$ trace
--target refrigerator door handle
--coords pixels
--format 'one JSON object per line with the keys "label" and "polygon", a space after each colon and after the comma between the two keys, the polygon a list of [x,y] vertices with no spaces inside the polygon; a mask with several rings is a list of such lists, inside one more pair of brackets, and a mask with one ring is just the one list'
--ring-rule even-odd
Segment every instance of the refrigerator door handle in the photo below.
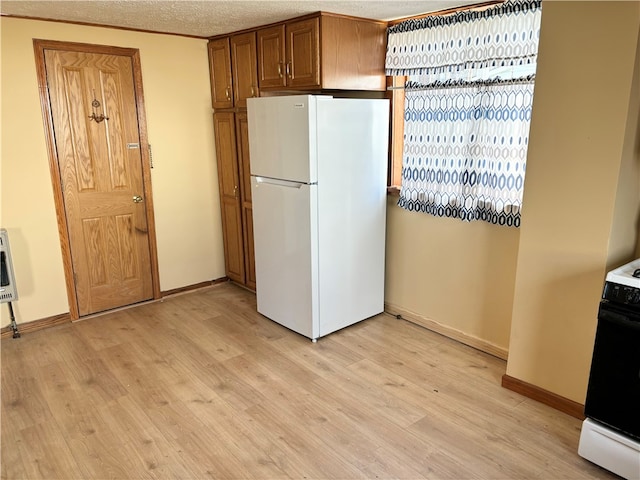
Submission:
{"label": "refrigerator door handle", "polygon": [[286,187],[300,189],[303,185],[307,185],[306,183],[302,182],[289,181],[270,178],[268,177],[254,176],[255,180],[258,185],[262,184],[266,184]]}

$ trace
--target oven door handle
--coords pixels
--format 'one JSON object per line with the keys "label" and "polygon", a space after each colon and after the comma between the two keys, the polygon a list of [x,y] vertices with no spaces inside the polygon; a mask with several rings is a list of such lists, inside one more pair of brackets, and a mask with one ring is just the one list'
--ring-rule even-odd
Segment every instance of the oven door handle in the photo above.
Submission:
{"label": "oven door handle", "polygon": [[635,330],[640,330],[640,315],[636,320],[632,320],[629,315],[623,314],[613,311],[609,308],[600,308],[598,316],[599,320],[607,321],[608,322],[617,324]]}

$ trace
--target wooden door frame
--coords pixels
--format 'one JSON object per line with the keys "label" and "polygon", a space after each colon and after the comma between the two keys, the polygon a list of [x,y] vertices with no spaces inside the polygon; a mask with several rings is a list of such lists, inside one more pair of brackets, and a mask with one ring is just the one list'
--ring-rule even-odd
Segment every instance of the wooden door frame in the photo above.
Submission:
{"label": "wooden door frame", "polygon": [[61,248],[70,315],[72,321],[80,318],[72,260],[60,171],[60,166],[56,146],[50,96],[47,81],[45,62],[45,50],[56,50],[111,55],[130,57],[132,64],[134,89],[135,95],[140,146],[145,207],[147,216],[149,249],[151,264],[151,271],[154,299],[161,298],[152,190],[151,186],[150,155],[144,101],[139,49],[38,39],[33,39],[39,93],[48,155]]}

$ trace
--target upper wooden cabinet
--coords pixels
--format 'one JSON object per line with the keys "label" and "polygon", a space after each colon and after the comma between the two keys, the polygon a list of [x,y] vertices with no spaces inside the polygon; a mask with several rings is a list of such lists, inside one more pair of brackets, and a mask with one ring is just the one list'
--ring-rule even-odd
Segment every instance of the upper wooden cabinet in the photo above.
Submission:
{"label": "upper wooden cabinet", "polygon": [[286,87],[286,80],[285,41],[285,24],[257,30],[257,47],[259,84],[260,88],[279,87]]}
{"label": "upper wooden cabinet", "polygon": [[229,38],[220,38],[222,39],[212,40],[208,42],[209,61],[211,81],[212,105],[214,109],[233,107],[233,94],[231,67],[231,59]]}
{"label": "upper wooden cabinet", "polygon": [[233,89],[234,107],[246,108],[246,98],[259,96],[257,69],[256,40],[256,32],[250,32],[242,34],[230,36],[231,54],[231,59],[233,82]]}
{"label": "upper wooden cabinet", "polygon": [[313,18],[311,19],[289,23],[286,26],[286,57],[287,63],[286,67],[287,81],[287,85],[293,87],[320,87],[320,45],[319,40],[320,34],[319,32],[320,18]]}
{"label": "upper wooden cabinet", "polygon": [[257,69],[256,36],[255,31],[211,40],[208,44],[211,81],[212,103],[213,109],[227,109],[235,107],[246,108],[246,98],[259,96]]}
{"label": "upper wooden cabinet", "polygon": [[320,13],[312,16],[257,30],[259,86],[263,90],[299,89],[386,90],[384,67],[384,61],[386,46],[386,22],[342,16],[324,13]]}
{"label": "upper wooden cabinet", "polygon": [[313,18],[305,20],[294,22],[258,30],[258,48],[259,84],[261,88],[298,87],[304,87],[315,88],[320,87],[320,67],[319,18]]}
{"label": "upper wooden cabinet", "polygon": [[385,62],[387,31],[386,22],[361,19],[324,14],[320,17],[321,35],[321,77],[322,87],[329,89],[386,91]]}
{"label": "upper wooden cabinet", "polygon": [[[260,28],[210,40],[209,45],[214,108],[246,108],[246,98],[259,95],[259,90],[269,91],[304,90],[358,90],[383,91],[387,88],[384,67],[386,45],[386,22],[336,15],[323,12]],[[222,65],[225,60],[225,44],[227,49],[226,65]],[[227,93],[232,100],[229,104]]]}

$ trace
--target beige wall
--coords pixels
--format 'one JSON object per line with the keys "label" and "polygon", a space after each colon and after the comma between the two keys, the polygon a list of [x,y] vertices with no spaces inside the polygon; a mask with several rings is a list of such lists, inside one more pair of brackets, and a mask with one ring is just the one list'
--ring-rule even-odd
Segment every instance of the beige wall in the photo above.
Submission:
{"label": "beige wall", "polygon": [[632,82],[620,170],[618,177],[618,184],[608,252],[607,271],[623,264],[639,256],[636,252],[638,245],[640,226],[640,69],[640,33],[637,40],[635,68]]}
{"label": "beige wall", "polygon": [[397,197],[390,197],[387,224],[387,251],[385,300],[387,304],[407,311],[504,350],[508,348],[519,233],[518,229],[496,226],[481,222],[468,223],[449,218],[438,218],[428,215],[409,212],[396,206]]}
{"label": "beige wall", "polygon": [[[65,286],[61,255],[37,84],[32,39],[37,38],[129,47],[140,49],[149,140],[152,146],[154,165],[152,175],[161,291],[165,291],[225,276],[211,112],[206,40],[2,17],[0,21],[1,33],[1,193],[0,224],[9,231],[20,298],[14,305],[18,323],[33,321],[69,311]],[[2,326],[9,324],[7,310],[2,307]]]}
{"label": "beige wall", "polygon": [[598,305],[609,257],[610,238],[615,238],[616,257],[624,261],[632,256],[637,233],[627,223],[614,220],[621,167],[634,171],[632,182],[622,181],[621,197],[631,197],[631,206],[618,204],[620,220],[634,221],[638,214],[637,154],[628,145],[637,145],[638,84],[631,84],[638,55],[637,49],[640,20],[640,4],[636,2],[569,2],[544,1],[524,198],[507,374],[580,403],[584,402],[592,352]]}

